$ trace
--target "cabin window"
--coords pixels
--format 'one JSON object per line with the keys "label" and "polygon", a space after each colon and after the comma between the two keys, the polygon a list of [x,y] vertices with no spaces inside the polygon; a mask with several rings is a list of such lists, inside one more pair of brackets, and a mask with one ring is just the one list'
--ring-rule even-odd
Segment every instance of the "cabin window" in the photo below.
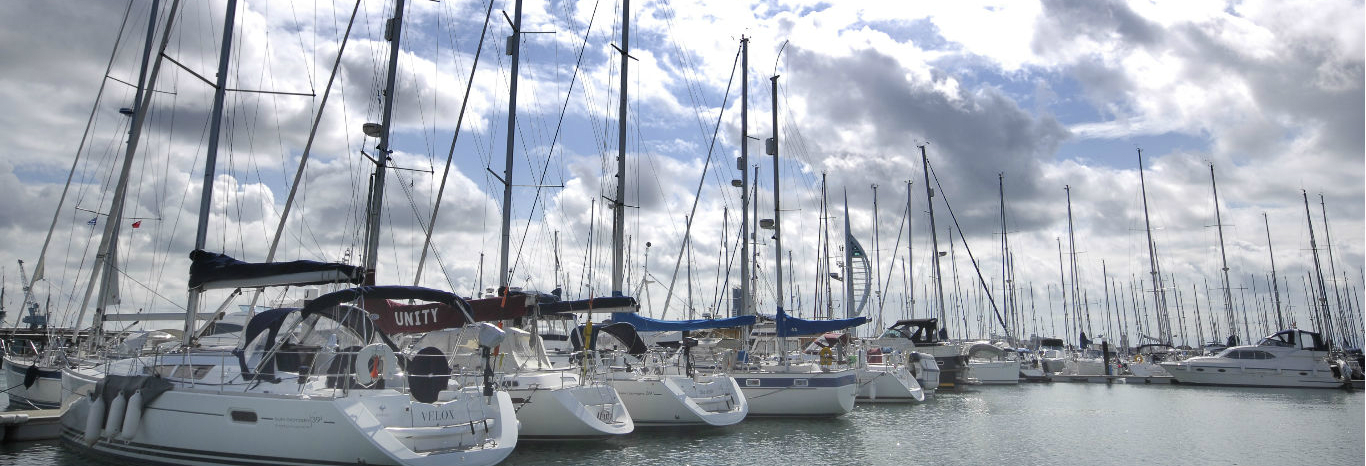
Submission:
{"label": "cabin window", "polygon": [[799,387],[808,387],[809,385],[809,380],[807,379],[794,379],[794,386]]}
{"label": "cabin window", "polygon": [[153,373],[159,376],[164,377],[183,379],[202,379],[216,366],[212,365],[172,365],[158,365],[153,369]]}
{"label": "cabin window", "polygon": [[750,387],[757,387],[761,385],[761,383],[760,379],[754,379],[750,378],[752,379],[745,379],[745,386]]}
{"label": "cabin window", "polygon": [[235,409],[230,411],[230,416],[233,422],[253,423],[257,422],[257,415],[254,411],[246,410],[239,410]]}

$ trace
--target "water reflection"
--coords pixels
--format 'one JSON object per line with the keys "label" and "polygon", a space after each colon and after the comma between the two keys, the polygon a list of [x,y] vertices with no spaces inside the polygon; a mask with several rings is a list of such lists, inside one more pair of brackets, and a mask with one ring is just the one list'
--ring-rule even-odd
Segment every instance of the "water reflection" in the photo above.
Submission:
{"label": "water reflection", "polygon": [[[887,465],[924,464],[1173,464],[1280,464],[1288,457],[1305,464],[1361,464],[1366,407],[1362,393],[1332,390],[1081,384],[1050,384],[976,388],[964,393],[941,394],[922,405],[861,405],[847,416],[831,419],[752,418],[732,427],[638,428],[635,434],[604,442],[521,442],[505,465],[722,465],[755,466],[771,464],[816,463]],[[0,445],[0,464],[61,465],[102,464],[63,450],[56,441]]]}

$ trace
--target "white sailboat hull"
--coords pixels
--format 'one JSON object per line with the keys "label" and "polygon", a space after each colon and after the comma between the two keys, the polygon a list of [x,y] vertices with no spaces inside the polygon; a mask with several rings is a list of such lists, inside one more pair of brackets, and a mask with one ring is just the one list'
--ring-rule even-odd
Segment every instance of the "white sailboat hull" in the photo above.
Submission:
{"label": "white sailboat hull", "polygon": [[678,375],[632,377],[611,380],[611,384],[616,390],[629,411],[634,424],[642,426],[699,425],[725,426],[735,424],[743,420],[749,411],[749,404],[733,378],[723,375],[690,377]]}
{"label": "white sailboat hull", "polygon": [[60,408],[62,401],[62,393],[61,372],[60,368],[46,368],[38,365],[36,369],[37,374],[31,385],[25,386],[25,380],[32,364],[12,359],[6,355],[3,359],[3,367],[6,383],[1,389],[8,388],[9,405],[18,409],[47,409]]}
{"label": "white sailboat hull", "polygon": [[857,374],[853,369],[825,373],[819,372],[750,372],[733,374],[736,380],[749,403],[749,416],[760,416],[837,417],[853,411],[858,390]]}
{"label": "white sailboat hull", "polygon": [[995,385],[1018,384],[1020,376],[1020,361],[971,361],[969,364],[973,376],[982,384]]}
{"label": "white sailboat hull", "polygon": [[[513,378],[505,379],[504,383],[516,409],[516,416],[521,422],[521,438],[527,440],[600,440],[629,433],[634,430],[634,423],[630,412],[614,388],[604,384],[594,384],[578,386],[566,386],[552,382],[541,386],[525,376],[516,376],[516,384],[511,383]],[[551,382],[547,378],[559,377],[555,374],[536,375],[546,382]]]}
{"label": "white sailboat hull", "polygon": [[868,364],[866,368],[859,368],[858,373],[859,388],[856,398],[856,402],[863,403],[916,403],[923,402],[925,398],[925,392],[908,369],[900,365]]}
{"label": "white sailboat hull", "polygon": [[[452,403],[430,405],[424,411],[406,395],[387,390],[387,394],[362,395],[355,391],[343,398],[309,398],[261,394],[234,394],[173,389],[164,393],[146,406],[137,429],[128,440],[102,435],[90,446],[83,440],[91,404],[85,395],[76,399],[62,416],[62,442],[75,450],[128,462],[167,464],[267,464],[278,465],[311,464],[494,465],[511,453],[517,439],[517,424],[511,416],[500,417],[499,412],[511,413],[511,402],[506,392],[497,392],[486,402],[467,403],[464,397],[480,395],[467,393]],[[434,419],[441,419],[446,426],[421,426],[419,411]]]}

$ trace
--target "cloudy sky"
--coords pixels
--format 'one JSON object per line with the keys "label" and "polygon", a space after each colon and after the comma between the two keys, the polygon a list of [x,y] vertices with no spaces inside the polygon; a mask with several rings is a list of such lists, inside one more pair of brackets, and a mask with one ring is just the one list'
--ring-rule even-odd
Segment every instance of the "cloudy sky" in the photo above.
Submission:
{"label": "cloudy sky", "polygon": [[[955,335],[990,332],[989,311],[964,243],[1001,305],[1001,198],[1005,204],[1021,327],[1026,333],[1065,336],[1063,280],[1071,302],[1073,239],[1078,289],[1089,306],[1089,333],[1114,333],[1121,312],[1131,335],[1150,333],[1155,311],[1137,156],[1142,148],[1153,237],[1178,340],[1212,339],[1211,319],[1227,335],[1210,164],[1214,164],[1235,313],[1255,335],[1275,325],[1268,229],[1286,319],[1310,327],[1312,253],[1302,190],[1307,191],[1331,306],[1357,309],[1363,278],[1363,101],[1363,7],[1361,1],[1169,2],[1072,1],[930,2],[889,7],[886,2],[635,1],[631,9],[626,217],[630,287],[652,316],[686,317],[689,292],[694,312],[730,312],[723,290],[738,285],[739,157],[742,148],[740,38],[748,37],[749,175],[757,183],[759,218],[773,218],[774,163],[762,144],[772,134],[771,75],[777,79],[785,308],[809,317],[818,308],[823,176],[837,257],[847,198],[851,229],[880,269],[882,303],[862,312],[884,322],[926,314],[933,299],[929,217],[919,146],[925,146],[938,185],[935,207],[939,246],[948,253],[942,271]],[[0,155],[0,254],[11,324],[22,300],[16,260],[34,265],[55,212],[57,222],[36,299],[51,303],[55,322],[70,325],[84,295],[132,120],[118,111],[132,105],[151,0],[124,2],[24,2],[0,19],[0,120],[7,143]],[[448,153],[454,155],[421,284],[470,294],[497,281],[503,173],[511,57],[505,54],[514,4],[495,1],[457,144],[451,146],[488,3],[448,0],[410,4],[404,25],[395,107],[393,170],[389,171],[378,272],[382,283],[411,284]],[[610,293],[610,212],[603,207],[615,190],[622,6],[618,1],[527,1],[521,9],[523,35],[514,155],[511,285],[583,297]],[[251,262],[264,260],[355,3],[298,1],[241,3],[234,30],[226,112],[207,247]],[[225,7],[216,1],[184,5],[175,19],[144,135],[135,159],[120,243],[120,313],[184,307],[187,254],[193,245],[212,91],[200,77],[214,78]],[[277,258],[360,262],[366,192],[375,142],[358,131],[364,122],[378,122],[387,55],[383,23],[393,5],[363,1],[340,63]],[[772,231],[758,234],[757,307],[767,314],[776,306]],[[674,274],[695,200],[691,253]],[[79,150],[70,192],[59,209],[58,200]],[[1070,187],[1073,234],[1069,237],[1066,187]],[[907,181],[913,181],[907,237]]]}

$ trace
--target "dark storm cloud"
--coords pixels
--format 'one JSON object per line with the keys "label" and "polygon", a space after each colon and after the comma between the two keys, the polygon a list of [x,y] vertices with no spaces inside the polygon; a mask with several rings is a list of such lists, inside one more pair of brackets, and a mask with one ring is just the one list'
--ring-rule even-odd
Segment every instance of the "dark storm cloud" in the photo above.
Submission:
{"label": "dark storm cloud", "polygon": [[[1050,191],[1042,182],[1041,161],[1051,158],[1059,143],[1069,136],[1067,130],[1050,116],[1035,117],[1020,108],[1016,102],[993,87],[944,91],[935,87],[949,80],[950,71],[936,70],[936,82],[913,82],[907,78],[908,71],[892,58],[873,50],[861,50],[848,57],[827,57],[796,49],[791,60],[792,74],[804,76],[793,80],[810,101],[810,112],[833,125],[823,131],[835,131],[842,125],[866,125],[872,128],[872,141],[862,148],[865,157],[896,153],[900,167],[886,166],[885,155],[878,157],[882,162],[869,167],[878,180],[890,185],[912,176],[920,184],[918,143],[928,140],[932,168],[943,184],[969,235],[989,234],[998,220],[997,175],[1004,172],[1014,200],[1024,201]],[[1037,218],[1022,218],[1020,228],[1035,228],[1052,220]]]}

